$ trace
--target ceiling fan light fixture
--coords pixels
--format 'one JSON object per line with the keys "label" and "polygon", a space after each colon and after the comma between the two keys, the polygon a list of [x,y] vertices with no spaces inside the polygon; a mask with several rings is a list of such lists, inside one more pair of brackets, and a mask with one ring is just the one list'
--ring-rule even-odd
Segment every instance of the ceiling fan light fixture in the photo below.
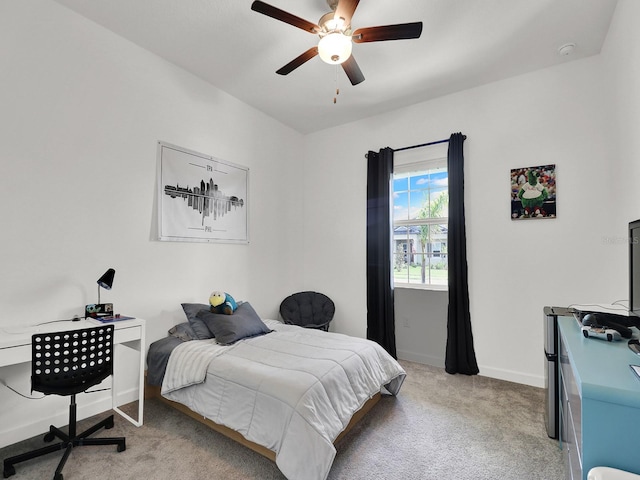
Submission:
{"label": "ceiling fan light fixture", "polygon": [[352,53],[352,42],[351,37],[339,32],[331,32],[321,38],[318,44],[318,54],[323,61],[329,64],[340,64],[346,61]]}
{"label": "ceiling fan light fixture", "polygon": [[339,31],[344,33],[348,26],[345,23],[345,19],[341,17],[336,17],[335,12],[331,12],[322,16],[317,24],[321,27],[322,32],[326,33],[335,32]]}

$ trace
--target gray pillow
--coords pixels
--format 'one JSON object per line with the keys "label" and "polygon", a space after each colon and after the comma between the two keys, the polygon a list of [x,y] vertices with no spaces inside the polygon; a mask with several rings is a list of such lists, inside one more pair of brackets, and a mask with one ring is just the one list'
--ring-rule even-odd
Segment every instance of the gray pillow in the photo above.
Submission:
{"label": "gray pillow", "polygon": [[218,343],[228,345],[242,339],[265,334],[272,331],[262,321],[253,308],[248,302],[245,302],[231,315],[213,313],[209,311],[202,310],[197,313],[197,317],[204,322]]}
{"label": "gray pillow", "polygon": [[182,307],[190,325],[196,335],[197,339],[209,339],[213,337],[203,320],[197,317],[198,312],[202,310],[208,311],[211,306],[207,304],[187,303],[181,303]]}
{"label": "gray pillow", "polygon": [[195,332],[191,326],[188,322],[184,322],[179,324],[172,327],[168,332],[169,336],[172,336],[178,338],[183,341],[187,341],[199,339]]}

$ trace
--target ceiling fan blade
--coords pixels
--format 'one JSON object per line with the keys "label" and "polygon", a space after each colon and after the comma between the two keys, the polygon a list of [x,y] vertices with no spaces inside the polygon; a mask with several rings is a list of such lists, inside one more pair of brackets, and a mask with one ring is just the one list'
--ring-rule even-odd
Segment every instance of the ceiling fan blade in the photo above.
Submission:
{"label": "ceiling fan blade", "polygon": [[284,75],[288,74],[309,60],[318,55],[318,49],[316,45],[297,57],[286,65],[276,71],[277,74]]}
{"label": "ceiling fan blade", "polygon": [[341,64],[343,69],[348,77],[352,85],[356,85],[364,81],[365,79],[353,55],[351,55],[346,61]]}
{"label": "ceiling fan blade", "polygon": [[252,3],[251,8],[252,10],[301,29],[311,33],[317,33],[321,30],[319,26],[315,24],[289,13],[261,1],[256,0]]}
{"label": "ceiling fan blade", "polygon": [[352,40],[356,43],[374,42],[390,40],[411,39],[419,38],[423,27],[422,22],[409,23],[374,27],[369,27],[358,29],[353,33]]}
{"label": "ceiling fan blade", "polygon": [[336,8],[334,18],[344,18],[345,22],[345,25],[350,25],[352,17],[358,5],[359,0],[339,0]]}

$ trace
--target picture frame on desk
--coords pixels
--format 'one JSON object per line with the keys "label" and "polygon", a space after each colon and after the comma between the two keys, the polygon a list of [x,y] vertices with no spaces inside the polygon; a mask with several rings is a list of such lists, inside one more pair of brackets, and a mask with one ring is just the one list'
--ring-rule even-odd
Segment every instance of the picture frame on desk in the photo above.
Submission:
{"label": "picture frame on desk", "polygon": [[102,304],[89,304],[85,305],[85,318],[93,318],[113,316],[113,303],[106,303]]}

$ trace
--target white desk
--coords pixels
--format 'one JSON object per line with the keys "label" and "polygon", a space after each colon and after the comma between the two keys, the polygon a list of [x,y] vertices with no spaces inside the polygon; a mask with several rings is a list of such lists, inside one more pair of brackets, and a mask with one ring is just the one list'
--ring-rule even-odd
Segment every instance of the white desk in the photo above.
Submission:
{"label": "white desk", "polygon": [[[32,356],[32,335],[36,333],[44,333],[89,328],[103,324],[95,320],[89,319],[82,319],[78,321],[62,321],[33,326],[0,327],[0,367],[31,362]],[[145,322],[141,319],[134,319],[114,322],[114,350],[118,344],[139,351],[138,416],[137,420],[118,409],[116,397],[115,378],[112,384],[112,409],[136,426],[141,426],[143,422],[144,390],[144,378],[145,358],[144,354],[145,336]],[[117,350],[114,354],[114,377],[116,370],[115,366],[118,361]]]}

